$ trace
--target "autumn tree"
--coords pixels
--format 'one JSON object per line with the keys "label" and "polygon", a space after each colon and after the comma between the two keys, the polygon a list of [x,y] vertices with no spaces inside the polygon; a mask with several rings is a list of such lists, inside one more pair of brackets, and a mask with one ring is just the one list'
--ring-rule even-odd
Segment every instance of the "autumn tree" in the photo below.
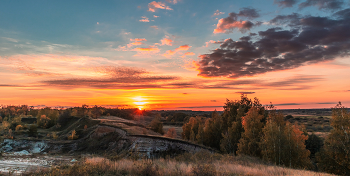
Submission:
{"label": "autumn tree", "polygon": [[195,142],[196,142],[196,135],[198,134],[198,130],[201,123],[201,118],[199,117],[191,117],[188,122],[183,125],[182,130],[183,128],[182,137],[183,139],[188,140]]}
{"label": "autumn tree", "polygon": [[311,163],[309,158],[310,152],[306,149],[305,142],[307,137],[300,128],[299,126],[290,124],[289,122],[286,123],[283,119],[284,117],[282,113],[278,113],[273,109],[269,114],[266,125],[262,130],[263,134],[260,144],[261,153],[263,159],[274,163],[277,165],[281,165],[296,168],[307,168],[311,167]]}
{"label": "autumn tree", "polygon": [[328,172],[341,175],[350,175],[350,112],[347,112],[346,108],[339,102],[339,103],[336,107],[332,109],[332,113],[331,126],[334,128],[330,132],[330,134],[326,137],[323,150],[318,154],[316,156],[318,161],[319,161],[318,165],[322,171]]}
{"label": "autumn tree", "polygon": [[237,153],[252,156],[260,157],[261,150],[259,146],[260,141],[262,132],[262,128],[264,127],[264,123],[262,121],[265,115],[259,114],[259,110],[257,107],[253,107],[251,108],[250,108],[246,115],[242,117],[242,125],[244,129],[244,133],[242,135],[241,139],[239,140]]}
{"label": "autumn tree", "polygon": [[170,128],[169,130],[168,128],[167,134],[166,132],[165,137],[173,138],[177,138],[177,134],[175,128]]}
{"label": "autumn tree", "polygon": [[254,101],[248,99],[246,95],[242,94],[240,100],[231,101],[227,100],[224,107],[224,112],[222,115],[222,123],[223,123],[221,136],[219,136],[220,140],[220,144],[219,148],[222,152],[229,153],[234,153],[235,155],[238,148],[238,144],[244,131],[242,123],[242,117],[245,116],[248,111],[253,107],[255,107],[258,114],[263,116],[260,120],[264,125],[265,121],[265,110],[263,106],[262,106],[257,98],[254,98]]}
{"label": "autumn tree", "polygon": [[216,110],[212,113],[212,117],[206,120],[204,129],[204,133],[203,144],[210,147],[218,149],[220,149],[220,140],[222,139],[222,135],[221,135],[224,129],[224,125],[222,117],[216,112]]}

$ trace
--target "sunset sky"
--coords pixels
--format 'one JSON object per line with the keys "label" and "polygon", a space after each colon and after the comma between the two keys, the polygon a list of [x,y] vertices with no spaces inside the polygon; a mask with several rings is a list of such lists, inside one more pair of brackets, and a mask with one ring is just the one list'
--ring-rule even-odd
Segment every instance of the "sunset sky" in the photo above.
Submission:
{"label": "sunset sky", "polygon": [[155,1],[135,0],[77,1],[65,0],[55,1],[35,0],[23,1],[0,1],[0,104],[6,105],[59,106],[101,105],[115,107],[135,107],[145,109],[221,110],[227,99],[232,100],[239,99],[241,93],[247,94],[249,98],[258,97],[263,105],[272,103],[280,109],[295,108],[333,108],[340,100],[345,106],[350,107],[350,1],[346,0],[247,0],[243,1],[233,0],[208,1],[198,0],[171,0]]}

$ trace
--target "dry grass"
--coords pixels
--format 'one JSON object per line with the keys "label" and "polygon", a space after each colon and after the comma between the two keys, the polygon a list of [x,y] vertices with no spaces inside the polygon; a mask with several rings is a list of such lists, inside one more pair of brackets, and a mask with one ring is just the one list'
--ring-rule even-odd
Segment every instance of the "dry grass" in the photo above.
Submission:
{"label": "dry grass", "polygon": [[262,164],[246,161],[241,161],[239,158],[235,160],[236,157],[229,157],[207,163],[197,162],[188,163],[171,159],[139,160],[135,161],[128,159],[122,159],[117,161],[113,161],[100,157],[93,157],[91,158],[87,158],[79,164],[71,167],[60,169],[55,168],[50,171],[44,171],[31,174],[29,175],[54,175],[65,174],[70,175],[74,174],[83,175],[167,175],[182,176],[209,175],[225,176],[223,175],[240,175],[263,176],[267,175],[271,176],[288,175],[292,175],[325,176],[330,174],[321,173],[303,170],[298,170]]}

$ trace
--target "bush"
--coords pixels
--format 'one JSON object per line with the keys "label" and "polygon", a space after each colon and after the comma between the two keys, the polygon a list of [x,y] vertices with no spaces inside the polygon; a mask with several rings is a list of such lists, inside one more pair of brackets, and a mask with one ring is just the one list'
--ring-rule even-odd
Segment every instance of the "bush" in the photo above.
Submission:
{"label": "bush", "polygon": [[29,126],[28,135],[32,137],[36,137],[37,135],[37,125],[31,125]]}
{"label": "bush", "polygon": [[306,149],[307,149],[311,152],[310,157],[314,157],[317,152],[319,152],[323,145],[323,140],[319,137],[316,135],[312,133],[312,134],[307,137],[309,138],[305,141]]}
{"label": "bush", "polygon": [[70,133],[72,134],[68,136],[69,141],[70,140],[74,140],[78,138],[80,136],[76,135],[76,131],[74,130]]}
{"label": "bush", "polygon": [[17,125],[15,129],[15,131],[18,131],[23,129],[23,126],[21,125]]}
{"label": "bush", "polygon": [[287,115],[285,118],[285,120],[288,120],[293,118],[293,116],[291,115]]}
{"label": "bush", "polygon": [[69,110],[65,110],[61,115],[60,113],[57,123],[60,124],[61,126],[65,126],[68,122],[70,120],[71,114]]}

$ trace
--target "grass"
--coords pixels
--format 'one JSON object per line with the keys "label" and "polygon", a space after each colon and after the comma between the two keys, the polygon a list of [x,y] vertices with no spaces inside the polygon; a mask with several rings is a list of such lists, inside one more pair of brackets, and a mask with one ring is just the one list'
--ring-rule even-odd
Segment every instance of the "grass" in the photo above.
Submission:
{"label": "grass", "polygon": [[192,162],[181,161],[174,159],[161,159],[149,160],[147,159],[141,160],[121,159],[116,161],[112,161],[102,157],[96,157],[86,158],[72,166],[62,166],[27,174],[28,175],[146,175],[154,175],[185,176],[208,175],[206,176],[215,175],[219,176],[230,175],[246,175],[257,176],[268,175],[272,176],[287,175],[327,176],[332,174],[321,173],[303,170],[299,170],[275,166],[261,163],[254,158],[248,157],[243,157],[223,156],[219,159],[200,161],[190,161]]}

